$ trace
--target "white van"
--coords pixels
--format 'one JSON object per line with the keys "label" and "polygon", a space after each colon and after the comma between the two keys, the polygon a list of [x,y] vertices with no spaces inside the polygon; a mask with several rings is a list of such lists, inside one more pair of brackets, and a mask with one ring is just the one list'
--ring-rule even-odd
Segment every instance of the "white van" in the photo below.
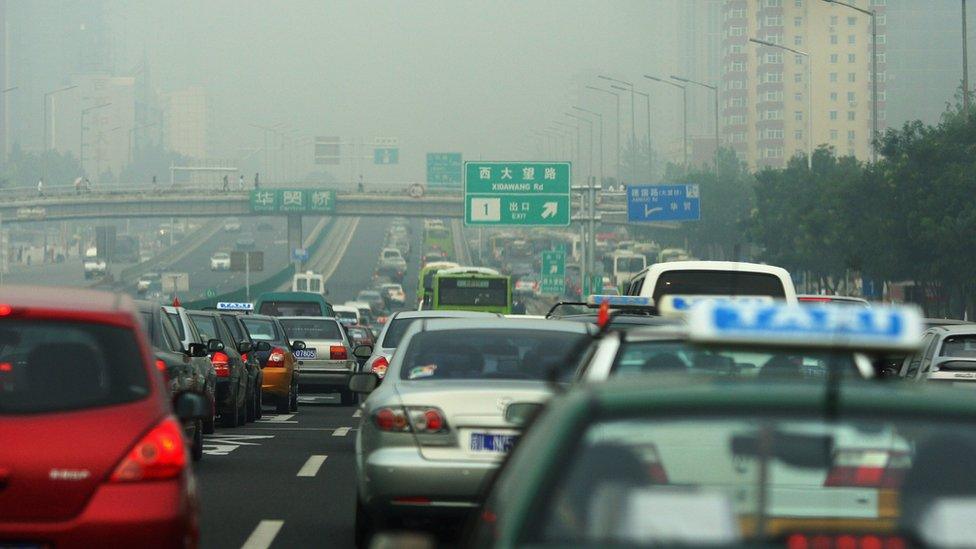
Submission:
{"label": "white van", "polygon": [[783,268],[768,265],[740,262],[714,261],[675,261],[653,264],[640,272],[631,279],[626,289],[626,295],[649,297],[657,304],[663,295],[765,296],[795,304],[798,300],[790,274]]}

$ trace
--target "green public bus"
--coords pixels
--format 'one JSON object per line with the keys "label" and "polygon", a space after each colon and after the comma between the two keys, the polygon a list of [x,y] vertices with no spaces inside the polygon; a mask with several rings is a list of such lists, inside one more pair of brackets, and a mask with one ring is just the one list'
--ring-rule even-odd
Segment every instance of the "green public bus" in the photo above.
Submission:
{"label": "green public bus", "polygon": [[461,310],[491,312],[505,314],[512,314],[512,290],[510,277],[503,275],[492,269],[473,267],[461,267],[438,271],[433,278],[433,292],[430,308],[436,310]]}
{"label": "green public bus", "polygon": [[433,287],[433,280],[434,276],[438,271],[443,270],[456,268],[460,266],[459,264],[447,261],[436,261],[427,263],[420,269],[417,288],[417,303],[423,308],[429,308]]}

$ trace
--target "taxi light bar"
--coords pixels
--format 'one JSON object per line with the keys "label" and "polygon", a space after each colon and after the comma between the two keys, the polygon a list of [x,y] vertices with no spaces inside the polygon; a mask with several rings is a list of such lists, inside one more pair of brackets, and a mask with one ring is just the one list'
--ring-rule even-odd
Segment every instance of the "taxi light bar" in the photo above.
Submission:
{"label": "taxi light bar", "polygon": [[252,303],[240,302],[218,302],[216,306],[217,310],[238,311],[253,311],[254,307]]}
{"label": "taxi light bar", "polygon": [[688,317],[689,340],[702,343],[767,346],[787,346],[805,348],[829,348],[854,350],[915,351],[920,346],[923,329],[922,316],[918,308],[913,306],[889,306],[866,309],[834,304],[812,305],[786,304],[762,304],[711,300],[702,302],[691,308]]}
{"label": "taxi light bar", "polygon": [[697,304],[708,301],[722,301],[740,303],[768,304],[774,302],[773,298],[766,296],[736,295],[683,295],[677,294],[673,295],[662,295],[657,306],[661,315],[681,315],[686,314]]}
{"label": "taxi light bar", "polygon": [[631,307],[646,308],[653,307],[654,303],[650,297],[636,296],[604,295],[591,295],[587,297],[586,305],[589,307],[599,307],[605,303],[612,308],[626,308]]}

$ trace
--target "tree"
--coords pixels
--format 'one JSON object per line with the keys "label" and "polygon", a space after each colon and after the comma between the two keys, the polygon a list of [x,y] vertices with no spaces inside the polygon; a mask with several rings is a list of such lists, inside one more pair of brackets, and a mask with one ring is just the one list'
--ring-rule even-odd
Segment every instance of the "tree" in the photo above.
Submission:
{"label": "tree", "polygon": [[638,139],[636,148],[637,182],[631,181],[633,179],[634,151],[633,140],[631,139],[622,145],[620,163],[620,172],[618,176],[621,182],[628,184],[649,184],[659,180],[662,172],[657,153],[647,139]]}
{"label": "tree", "polygon": [[42,177],[46,185],[51,186],[71,185],[75,179],[82,174],[82,170],[76,158],[69,153],[62,153],[56,150],[49,150],[41,152],[26,152],[15,142],[6,163],[0,165],[0,186],[7,187],[33,187]]}

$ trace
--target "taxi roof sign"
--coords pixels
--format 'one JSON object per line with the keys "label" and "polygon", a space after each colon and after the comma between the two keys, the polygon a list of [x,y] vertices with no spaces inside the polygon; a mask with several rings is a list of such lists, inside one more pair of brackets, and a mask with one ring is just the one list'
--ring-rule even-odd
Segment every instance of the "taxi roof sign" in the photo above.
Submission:
{"label": "taxi roof sign", "polygon": [[889,306],[866,309],[830,304],[810,306],[781,303],[766,304],[711,300],[696,304],[690,311],[688,317],[689,339],[696,342],[741,344],[745,345],[832,348],[858,350],[913,351],[920,347],[923,329],[922,315],[915,306]]}
{"label": "taxi roof sign", "polygon": [[644,308],[653,307],[653,299],[649,297],[637,296],[603,295],[589,295],[585,304],[590,307],[598,307],[605,303],[612,308],[639,307]]}
{"label": "taxi roof sign", "polygon": [[253,311],[254,307],[252,303],[242,302],[217,302],[217,310],[240,311]]}
{"label": "taxi roof sign", "polygon": [[671,315],[686,314],[697,304],[708,301],[712,302],[717,301],[740,303],[763,304],[768,304],[774,302],[773,298],[768,296],[736,295],[684,295],[677,294],[673,295],[663,295],[659,300],[658,308],[661,315]]}

